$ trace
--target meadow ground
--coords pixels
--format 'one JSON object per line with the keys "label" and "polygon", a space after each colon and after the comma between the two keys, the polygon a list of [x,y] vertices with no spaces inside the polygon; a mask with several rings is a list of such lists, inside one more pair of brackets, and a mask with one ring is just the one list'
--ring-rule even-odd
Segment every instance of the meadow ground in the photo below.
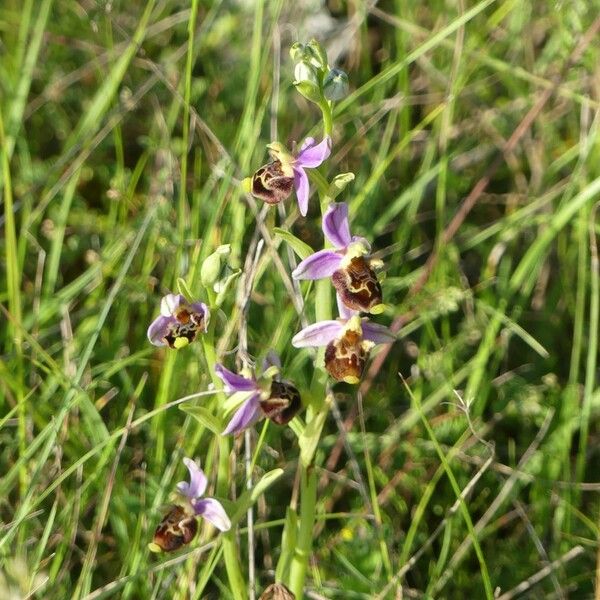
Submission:
{"label": "meadow ground", "polygon": [[[600,2],[596,0],[264,1],[184,0],[4,0],[0,5],[1,262],[0,267],[0,599],[242,598],[278,579],[304,588],[306,598],[600,598],[600,450],[598,202],[600,198]],[[292,283],[288,275],[304,249],[285,230],[317,250],[323,242],[317,190],[341,171],[356,174],[339,198],[349,204],[353,233],[367,237],[384,263],[382,282],[386,310],[375,320],[399,329],[397,343],[376,350],[359,387],[338,382],[325,412],[302,412],[289,427],[258,424],[247,437],[221,438],[222,398],[214,393],[174,402],[209,389],[215,357],[233,368],[245,351],[258,360],[272,347],[281,355],[285,374],[303,391],[317,388],[313,353],[291,347],[291,337],[334,299],[329,287]],[[293,198],[269,210],[245,192],[240,182],[268,160],[265,145],[276,138],[285,144],[322,134],[320,111],[295,91],[289,45],[315,37],[326,47],[330,63],[347,71],[351,93],[334,105],[332,158],[311,174],[313,195],[304,219]],[[176,352],[150,346],[145,334],[163,295],[183,278],[193,295],[209,301],[199,279],[202,263],[221,244],[231,244],[230,266],[241,271],[212,314],[210,335]],[[199,459],[209,478],[209,493],[219,497],[236,523],[227,535],[203,524],[195,540],[174,554],[155,554],[147,548],[177,482],[185,478],[184,455]],[[300,466],[300,454],[312,442],[316,442],[309,470]],[[321,414],[322,435],[307,433],[306,421]],[[312,528],[310,494],[306,472],[313,478],[316,517]],[[256,489],[244,495],[249,475]]]}

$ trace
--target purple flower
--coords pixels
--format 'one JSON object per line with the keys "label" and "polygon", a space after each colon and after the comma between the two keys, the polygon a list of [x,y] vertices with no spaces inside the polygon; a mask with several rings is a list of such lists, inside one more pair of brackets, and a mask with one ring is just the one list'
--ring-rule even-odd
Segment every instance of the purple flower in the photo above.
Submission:
{"label": "purple flower", "polygon": [[289,197],[293,188],[295,188],[300,212],[305,217],[308,209],[309,183],[305,169],[318,167],[328,158],[331,152],[331,138],[327,135],[318,145],[313,137],[306,138],[296,156],[291,155],[280,143],[276,142],[268,145],[273,160],[259,168],[251,178],[250,190],[253,195],[270,204],[276,204]]}
{"label": "purple flower", "polygon": [[371,349],[377,344],[394,342],[396,338],[392,331],[387,327],[371,322],[366,318],[362,318],[357,314],[350,314],[344,309],[339,319],[318,322],[305,328],[295,335],[292,340],[292,345],[298,348],[314,346],[325,346],[325,366],[330,375],[336,380],[354,384],[359,382]]}
{"label": "purple flower", "polygon": [[292,273],[293,279],[318,279],[330,277],[343,303],[352,310],[377,314],[383,311],[381,286],[373,269],[374,266],[381,266],[379,262],[370,258],[370,244],[366,239],[356,236],[351,236],[348,219],[348,207],[346,203],[331,203],[323,217],[322,228],[325,236],[334,248],[320,250],[303,260]]}
{"label": "purple flower", "polygon": [[161,299],[161,315],[156,318],[148,328],[147,335],[150,342],[158,347],[167,345],[171,348],[179,349],[194,341],[199,331],[206,332],[210,316],[208,308],[204,303],[199,302],[189,303],[183,295],[169,293]]}
{"label": "purple flower", "polygon": [[228,531],[231,527],[231,522],[220,502],[213,498],[202,498],[207,486],[207,479],[204,473],[194,461],[188,458],[184,458],[184,463],[188,468],[191,480],[177,483],[177,490],[185,499],[184,505],[174,505],[160,522],[155,531],[150,549],[154,551],[163,551],[168,552],[177,550],[194,539],[198,530],[197,517],[203,517],[221,531]]}
{"label": "purple flower", "polygon": [[286,425],[301,408],[301,398],[297,388],[289,382],[279,380],[278,375],[280,368],[279,359],[273,353],[269,353],[264,363],[262,376],[257,380],[253,373],[246,377],[236,374],[219,364],[215,365],[215,372],[224,384],[224,390],[232,396],[238,394],[243,397],[243,401],[232,417],[222,434],[238,434],[263,417],[269,418],[279,425]]}
{"label": "purple flower", "polygon": [[201,516],[212,524],[221,531],[228,531],[231,527],[231,523],[223,507],[219,501],[213,498],[202,498],[207,486],[207,479],[204,473],[194,460],[185,457],[183,461],[189,471],[190,477],[190,482],[182,481],[177,484],[177,488],[180,493],[187,498],[196,516]]}

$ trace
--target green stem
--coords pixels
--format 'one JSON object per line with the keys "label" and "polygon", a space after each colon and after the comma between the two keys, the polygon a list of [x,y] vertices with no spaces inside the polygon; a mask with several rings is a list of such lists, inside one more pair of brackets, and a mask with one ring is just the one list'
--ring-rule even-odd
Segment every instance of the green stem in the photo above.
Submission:
{"label": "green stem", "polygon": [[[290,568],[289,587],[298,600],[302,598],[308,563],[312,548],[313,533],[316,511],[317,489],[317,477],[313,465],[307,466],[302,465],[300,476],[300,513],[298,534]],[[316,321],[332,319],[331,285],[327,279],[316,281],[315,300],[315,313]],[[333,128],[333,123],[331,107],[329,102],[323,100],[319,104],[322,113],[323,121],[324,135],[331,136]],[[316,373],[312,387],[318,387],[317,393],[314,398],[324,399],[326,394],[326,373]],[[321,213],[324,214],[331,200],[326,193],[321,195],[320,202]],[[320,349],[317,359],[317,366],[323,369],[324,349]],[[309,411],[307,415],[313,414],[313,419],[317,417],[318,411]]]}
{"label": "green stem", "polygon": [[330,104],[327,100],[323,99],[318,105],[322,113],[324,132],[324,136],[331,136],[333,128],[333,121],[332,112]]}
{"label": "green stem", "polygon": [[298,600],[302,599],[305,578],[308,565],[308,561],[312,547],[313,531],[315,519],[317,483],[316,471],[311,467],[308,468],[302,467],[301,476],[301,505],[299,529],[296,546],[292,560],[290,576],[290,588]]}

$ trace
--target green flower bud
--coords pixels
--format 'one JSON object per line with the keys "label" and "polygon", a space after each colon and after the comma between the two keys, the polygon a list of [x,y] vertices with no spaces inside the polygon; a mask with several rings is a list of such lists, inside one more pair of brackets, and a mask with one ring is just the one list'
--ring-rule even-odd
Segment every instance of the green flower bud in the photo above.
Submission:
{"label": "green flower bud", "polygon": [[212,288],[220,278],[222,274],[223,267],[226,266],[228,256],[229,256],[231,249],[230,245],[226,244],[218,247],[215,251],[205,259],[201,267],[200,276],[202,284],[207,288]]}
{"label": "green flower bud", "polygon": [[296,89],[300,94],[310,101],[317,103],[321,102],[322,95],[319,86],[309,81],[302,81],[298,82],[293,82]]}
{"label": "green flower bud", "polygon": [[318,87],[319,81],[318,76],[314,66],[304,61],[299,61],[295,66],[294,75],[295,79],[294,84],[307,81],[314,84]]}
{"label": "green flower bud", "polygon": [[348,93],[349,89],[348,76],[342,69],[334,68],[329,71],[325,77],[323,84],[324,97],[328,100],[336,101],[343,99]]}
{"label": "green flower bud", "polygon": [[293,62],[298,62],[305,60],[306,50],[304,44],[297,42],[291,46],[290,51],[290,56]]}
{"label": "green flower bud", "polygon": [[327,55],[325,51],[321,45],[317,40],[313,38],[309,42],[306,47],[306,50],[311,53],[318,66],[325,72],[328,68],[328,62]]}

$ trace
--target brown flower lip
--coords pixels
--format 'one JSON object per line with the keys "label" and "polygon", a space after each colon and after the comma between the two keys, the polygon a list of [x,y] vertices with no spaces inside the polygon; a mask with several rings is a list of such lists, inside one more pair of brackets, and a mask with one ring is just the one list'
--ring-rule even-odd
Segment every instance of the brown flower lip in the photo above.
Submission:
{"label": "brown flower lip", "polygon": [[382,290],[376,275],[370,265],[364,256],[358,256],[351,259],[348,265],[339,269],[332,274],[332,282],[345,306],[353,310],[364,312],[370,312],[372,308],[382,304]]}
{"label": "brown flower lip", "polygon": [[325,365],[326,369],[331,376],[338,381],[345,381],[349,383],[357,383],[360,379],[365,365],[369,355],[369,350],[373,343],[364,340],[360,334],[352,330],[347,330],[341,338],[332,341],[326,346],[325,355]]}
{"label": "brown flower lip", "polygon": [[171,509],[164,517],[157,527],[154,534],[153,543],[159,547],[163,552],[172,552],[191,542],[197,534],[198,526],[196,517],[188,514],[183,507],[175,504]]}
{"label": "brown flower lip", "polygon": [[205,331],[205,319],[203,314],[190,311],[185,308],[180,308],[174,316],[177,322],[170,327],[163,339],[166,344],[171,348],[177,348],[177,340],[184,338],[190,343],[195,340],[199,331]]}
{"label": "brown flower lip", "polygon": [[273,380],[271,384],[271,393],[269,398],[260,402],[261,408],[267,417],[279,425],[285,425],[289,423],[302,407],[301,398],[300,394],[297,388],[288,382]]}
{"label": "brown flower lip", "polygon": [[294,183],[294,178],[284,173],[281,162],[277,159],[259,168],[252,177],[251,190],[252,195],[270,204],[277,204],[289,197],[293,189]]}

